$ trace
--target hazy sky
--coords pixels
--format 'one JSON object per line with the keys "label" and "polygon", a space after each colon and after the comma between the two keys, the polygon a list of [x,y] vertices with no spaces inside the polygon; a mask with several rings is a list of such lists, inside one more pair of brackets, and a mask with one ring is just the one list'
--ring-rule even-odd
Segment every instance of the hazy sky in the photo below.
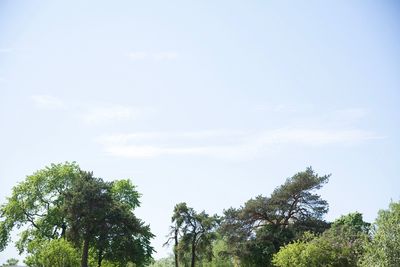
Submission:
{"label": "hazy sky", "polygon": [[[379,210],[400,199],[400,27],[400,7],[397,1],[93,1],[0,1],[0,201],[4,202],[16,183],[35,171],[53,163],[76,160],[84,170],[92,170],[96,176],[106,179],[131,178],[142,194],[142,206],[136,214],[151,225],[158,257],[167,255],[171,248],[163,248],[174,204],[184,201],[197,210],[221,214],[224,208],[237,207],[258,194],[268,195],[288,177],[311,166],[320,174],[333,173],[330,182],[321,191],[322,197],[330,202],[330,210],[325,219],[330,220],[348,212],[359,211],[371,222]],[[17,252],[11,247],[0,253],[0,264]]]}

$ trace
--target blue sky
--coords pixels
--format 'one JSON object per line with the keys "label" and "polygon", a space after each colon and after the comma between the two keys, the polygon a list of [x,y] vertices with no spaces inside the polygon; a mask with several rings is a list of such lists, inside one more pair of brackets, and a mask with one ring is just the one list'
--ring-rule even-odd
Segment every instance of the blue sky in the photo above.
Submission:
{"label": "blue sky", "polygon": [[[4,1],[0,3],[0,177],[1,181],[0,198],[3,202],[13,186],[27,175],[52,163],[76,160],[82,168],[106,179],[131,178],[143,195],[142,206],[137,212],[151,227],[156,236],[154,243],[158,257],[167,255],[171,248],[163,248],[174,204],[184,201],[196,209],[221,214],[224,208],[237,207],[258,194],[268,195],[288,177],[310,165],[320,174],[333,173],[330,182],[320,192],[330,205],[327,221],[352,211],[361,211],[367,220],[372,221],[379,209],[386,208],[391,200],[399,201],[400,173],[400,75],[399,4],[395,1],[114,1]],[[0,253],[0,263],[17,253],[11,247]]]}

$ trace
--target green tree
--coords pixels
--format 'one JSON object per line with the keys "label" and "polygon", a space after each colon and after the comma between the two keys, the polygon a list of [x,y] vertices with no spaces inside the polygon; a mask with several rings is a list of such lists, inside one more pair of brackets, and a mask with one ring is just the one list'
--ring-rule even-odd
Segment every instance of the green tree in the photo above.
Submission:
{"label": "green tree", "polygon": [[62,211],[62,207],[64,200],[64,196],[63,192],[80,176],[80,171],[79,166],[75,163],[67,163],[62,164],[53,164],[26,177],[26,179],[13,188],[12,195],[7,200],[6,204],[1,205],[0,210],[0,252],[6,247],[10,239],[10,233],[14,227],[18,227],[26,226],[26,229],[20,234],[21,238],[17,241],[17,247],[21,253],[28,247],[29,242],[38,238],[49,240],[64,236],[67,227],[64,215]]}
{"label": "green tree", "polygon": [[171,256],[157,260],[153,262],[148,266],[150,267],[171,267],[175,266],[174,260],[174,256],[171,255]]}
{"label": "green tree", "polygon": [[328,211],[328,203],[314,192],[322,187],[328,180],[330,175],[319,176],[309,167],[306,171],[297,173],[292,177],[287,179],[285,183],[274,190],[270,197],[259,196],[246,202],[244,206],[238,209],[230,208],[224,212],[224,219],[220,230],[228,244],[228,253],[240,258],[242,266],[256,266],[269,265],[273,254],[277,252],[280,247],[288,243],[305,231],[321,232],[326,229],[327,225],[321,219],[324,214]]}
{"label": "green tree", "polygon": [[101,179],[93,177],[92,173],[82,171],[76,163],[67,163],[61,164],[54,164],[29,176],[22,182],[13,188],[12,195],[5,204],[0,207],[0,251],[4,249],[10,239],[10,233],[13,228],[25,226],[26,230],[22,231],[21,237],[17,242],[17,246],[20,252],[26,251],[32,255],[36,252],[38,243],[62,238],[72,242],[74,246],[82,251],[81,266],[88,266],[89,249],[93,250],[96,255],[98,266],[101,266],[103,259],[109,264],[115,264],[119,266],[125,266],[127,262],[132,262],[138,266],[142,266],[150,262],[153,249],[150,245],[150,240],[153,236],[148,226],[134,215],[134,209],[139,206],[139,194],[129,180],[120,180],[112,182],[105,182]]}
{"label": "green tree", "polygon": [[363,242],[368,238],[369,224],[363,221],[362,214],[356,212],[341,217],[334,222],[331,227],[319,236],[309,233],[305,233],[301,239],[293,242],[281,248],[278,253],[273,256],[273,263],[279,267],[301,266],[320,267],[325,266],[336,267],[345,267],[358,266],[358,263],[363,253]]}
{"label": "green tree", "polygon": [[14,258],[11,258],[7,260],[6,263],[5,263],[0,266],[4,267],[13,266],[18,264],[19,260]]}
{"label": "green tree", "polygon": [[92,242],[100,231],[101,223],[107,219],[106,212],[110,209],[111,203],[111,195],[107,193],[110,191],[110,185],[97,178],[93,177],[92,173],[85,172],[81,172],[81,178],[74,183],[70,189],[65,192],[65,197],[64,208],[67,221],[70,226],[68,233],[68,237],[78,246],[82,240],[83,244],[82,248],[81,265],[83,267],[87,267],[88,265],[90,242]]}
{"label": "green tree", "polygon": [[311,243],[307,242],[307,239],[312,239],[316,237],[310,233],[305,233],[303,239],[294,241],[281,248],[278,253],[275,254],[272,261],[275,266],[280,267],[287,267],[291,266],[302,267],[313,267],[318,266],[318,261],[315,261],[316,256],[323,262],[327,261],[320,254],[321,250],[323,253],[323,250],[317,247],[315,243]]}
{"label": "green tree", "polygon": [[234,258],[230,255],[225,253],[227,249],[227,244],[225,240],[217,233],[217,236],[212,245],[212,252],[213,256],[210,261],[210,259],[204,259],[199,262],[199,266],[206,267],[233,267],[234,265]]}
{"label": "green tree", "polygon": [[140,220],[134,216],[133,211],[139,204],[139,195],[129,181],[125,180],[118,181],[114,183],[110,182],[104,182],[102,179],[93,177],[93,174],[88,172],[82,172],[82,179],[79,179],[65,194],[65,210],[67,222],[70,226],[68,233],[71,240],[78,244],[82,241],[82,256],[81,267],[88,267],[90,243],[96,249],[98,262],[98,266],[101,266],[103,259],[117,263],[118,266],[125,266],[127,262],[131,261],[138,266],[144,265],[150,262],[153,249],[150,245],[150,240],[153,236],[149,228]]}
{"label": "green tree", "polygon": [[373,226],[372,233],[372,241],[364,243],[366,251],[362,261],[362,266],[391,267],[400,266],[400,202],[395,203],[391,203],[388,210],[380,210],[377,218]]}
{"label": "green tree", "polygon": [[[178,256],[179,262],[190,262],[190,266],[193,267],[196,265],[196,260],[207,259],[212,259],[212,244],[216,237],[215,231],[219,221],[218,215],[210,216],[206,212],[197,213],[193,208],[189,208],[186,203],[180,203],[175,206],[172,218],[172,222],[179,231],[180,236],[179,241],[175,243],[174,251]],[[177,234],[173,231],[173,241],[176,238]]]}
{"label": "green tree", "polygon": [[77,250],[73,246],[73,245],[64,239],[55,239],[50,241],[37,242],[35,250],[34,248],[34,253],[27,256],[24,262],[29,266],[34,267],[75,267],[79,265],[79,254]]}

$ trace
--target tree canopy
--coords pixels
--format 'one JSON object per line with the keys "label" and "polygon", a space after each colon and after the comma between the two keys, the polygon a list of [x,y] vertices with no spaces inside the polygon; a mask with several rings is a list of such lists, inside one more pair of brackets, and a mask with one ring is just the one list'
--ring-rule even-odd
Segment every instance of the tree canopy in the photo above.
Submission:
{"label": "tree canopy", "polygon": [[134,209],[139,206],[139,194],[129,180],[120,180],[106,183],[103,179],[94,177],[92,173],[81,170],[77,164],[67,162],[63,164],[54,164],[36,172],[14,187],[12,195],[5,204],[1,206],[0,235],[0,250],[4,249],[10,238],[10,232],[15,227],[25,226],[26,230],[21,233],[21,238],[17,242],[17,246],[20,252],[26,251],[31,254],[38,251],[38,243],[54,240],[62,238],[72,242],[75,248],[81,250],[81,267],[88,267],[89,249],[94,250],[99,267],[103,260],[111,261],[120,266],[125,266],[128,261],[140,266],[144,266],[150,262],[153,249],[150,245],[150,240],[153,236],[148,226],[134,215]]}
{"label": "tree canopy", "polygon": [[269,197],[263,196],[259,196],[246,202],[244,206],[238,209],[232,208],[224,211],[225,216],[220,230],[223,236],[227,239],[228,247],[228,252],[240,258],[242,264],[257,265],[261,265],[270,264],[273,254],[278,251],[281,246],[288,243],[301,233],[308,230],[320,232],[327,228],[327,224],[321,220],[323,214],[328,211],[328,203],[319,196],[315,191],[321,188],[328,180],[330,175],[318,176],[311,167],[285,180],[284,184],[275,189]]}
{"label": "tree canopy", "polygon": [[[307,267],[400,266],[400,203],[391,203],[389,209],[380,211],[373,226],[364,221],[361,213],[355,212],[341,216],[332,222],[325,222],[323,216],[328,212],[328,203],[317,192],[329,179],[330,175],[319,176],[311,167],[288,178],[268,196],[260,195],[245,202],[242,207],[225,209],[223,216],[210,215],[204,211],[198,212],[184,202],[175,205],[171,219],[172,224],[166,244],[173,244],[173,256],[157,261],[152,260],[154,250],[151,244],[152,234],[149,226],[135,215],[135,211],[140,205],[140,194],[129,179],[108,181],[94,176],[93,172],[84,171],[75,162],[59,164],[53,164],[28,176],[14,187],[11,195],[0,207],[0,252],[10,243],[10,234],[13,229],[22,229],[16,245],[20,253],[25,252],[27,256],[24,262],[31,267],[96,267],[182,266],[222,267],[237,266],[249,267],[258,266],[288,267],[292,266]],[[2,266],[15,265],[16,259],[11,259]]]}
{"label": "tree canopy", "polygon": [[400,266],[400,202],[394,202],[389,204],[389,209],[385,210],[380,210],[372,229],[372,240],[366,243],[365,246],[366,251],[363,257],[363,261],[362,262],[363,266],[374,266],[381,267],[385,266],[390,267]]}
{"label": "tree canopy", "polygon": [[194,267],[197,260],[204,258],[210,259],[212,256],[212,243],[216,238],[216,234],[215,232],[219,219],[217,215],[211,216],[204,212],[197,213],[193,208],[188,207],[186,203],[180,203],[175,206],[172,218],[172,222],[173,224],[170,239],[168,240],[174,240],[175,264],[177,267],[180,262],[187,264],[190,262],[190,266]]}
{"label": "tree canopy", "polygon": [[363,245],[368,236],[369,227],[369,223],[364,222],[360,213],[356,212],[341,217],[334,222],[331,227],[320,235],[313,234],[309,232],[304,233],[301,239],[295,241],[283,247],[274,255],[273,260],[274,265],[280,267],[288,267],[292,266],[307,267],[333,266],[340,267],[345,267],[358,266],[361,257],[363,252]]}

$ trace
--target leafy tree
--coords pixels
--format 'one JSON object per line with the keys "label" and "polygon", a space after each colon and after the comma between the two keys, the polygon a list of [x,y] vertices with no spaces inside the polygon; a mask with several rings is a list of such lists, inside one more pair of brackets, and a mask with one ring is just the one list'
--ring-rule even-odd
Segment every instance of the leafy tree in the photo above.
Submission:
{"label": "leafy tree", "polygon": [[106,212],[110,207],[111,197],[108,193],[111,186],[100,179],[95,179],[91,173],[82,172],[82,179],[77,180],[70,189],[65,192],[65,201],[64,206],[66,218],[70,226],[69,235],[68,237],[78,245],[83,242],[82,253],[82,257],[81,267],[87,267],[88,265],[90,242],[93,240],[100,230],[100,223],[106,220]]}
{"label": "leafy tree", "polygon": [[[190,266],[194,267],[197,259],[201,259],[205,258],[210,259],[212,258],[212,244],[216,237],[216,233],[215,232],[219,219],[217,215],[211,216],[204,212],[198,213],[192,208],[187,207],[187,203],[180,203],[175,206],[172,218],[172,222],[179,231],[180,236],[179,241],[175,243],[174,250],[177,255],[180,262],[190,262]],[[172,238],[175,240],[178,235],[174,231]],[[188,259],[187,255],[190,255],[190,260]]]}
{"label": "leafy tree", "polygon": [[0,266],[4,267],[13,266],[17,264],[18,264],[19,260],[14,258],[11,258],[7,260],[6,263],[5,263]]}
{"label": "leafy tree", "polygon": [[199,265],[203,267],[233,267],[234,265],[234,259],[231,255],[224,253],[227,249],[227,244],[225,240],[217,233],[217,236],[212,245],[212,252],[213,256],[211,260],[209,259],[204,259],[199,262]]}
{"label": "leafy tree", "polygon": [[150,267],[171,267],[175,266],[174,260],[174,256],[171,255],[171,256],[157,260],[153,262],[148,266]]}
{"label": "leafy tree", "polygon": [[75,267],[79,265],[79,254],[77,250],[73,246],[73,245],[64,239],[53,239],[55,240],[41,242],[36,244],[37,246],[33,254],[26,256],[25,262],[28,266],[35,267]]}
{"label": "leafy tree", "polygon": [[142,266],[150,262],[153,249],[150,245],[150,240],[153,236],[148,226],[134,215],[134,209],[139,206],[139,194],[129,180],[122,180],[111,182],[105,182],[101,179],[93,177],[92,173],[82,171],[76,163],[55,164],[38,171],[13,188],[13,192],[7,203],[0,207],[0,251],[4,249],[10,239],[12,228],[26,226],[17,243],[18,248],[21,253],[25,250],[30,254],[36,253],[40,243],[62,238],[72,242],[74,246],[82,251],[81,266],[88,266],[89,252],[90,248],[96,255],[98,266],[102,265],[103,259],[109,264],[116,264],[116,266],[125,266],[127,262],[132,262],[138,266]]}
{"label": "leafy tree", "polygon": [[179,241],[180,225],[178,225],[178,221],[176,220],[174,220],[174,225],[170,227],[170,232],[168,236],[169,236],[166,243],[163,245],[165,246],[169,245],[172,241],[173,243],[174,262],[175,267],[179,267],[179,263],[178,250]]}
{"label": "leafy tree", "polygon": [[291,266],[304,267],[311,267],[318,266],[319,261],[314,261],[317,256],[321,262],[325,262],[324,258],[320,254],[321,250],[323,253],[323,250],[318,248],[315,243],[308,243],[306,239],[312,239],[316,237],[310,233],[306,233],[303,239],[295,241],[281,248],[278,253],[274,255],[273,260],[273,264],[278,267],[287,267]]}
{"label": "leafy tree", "polygon": [[330,175],[319,176],[309,167],[306,171],[297,173],[292,177],[287,179],[285,183],[274,190],[270,197],[259,196],[246,202],[244,206],[238,209],[230,208],[224,212],[224,219],[220,230],[222,234],[226,239],[228,244],[228,253],[240,258],[242,266],[258,266],[269,265],[273,254],[277,252],[282,245],[285,245],[305,231],[309,231],[321,232],[327,228],[327,224],[321,220],[322,216],[328,211],[328,203],[313,191],[320,189],[328,180]]}
{"label": "leafy tree", "polygon": [[369,229],[369,224],[363,221],[362,214],[356,212],[341,217],[334,222],[330,229],[326,230],[323,234],[318,236],[307,232],[304,234],[302,239],[293,242],[280,249],[278,253],[273,256],[273,263],[279,267],[300,266],[320,267],[324,266],[339,267],[344,267],[357,266],[363,252],[363,243],[367,236]]}
{"label": "leafy tree", "polygon": [[370,242],[366,242],[365,247],[366,251],[362,261],[362,266],[391,267],[400,266],[400,202],[395,203],[391,203],[388,210],[380,210],[377,218],[373,226],[372,235],[372,239]]}
{"label": "leafy tree", "polygon": [[123,266],[130,261],[139,266],[149,263],[153,249],[150,245],[150,240],[153,236],[149,228],[140,220],[134,216],[133,209],[139,205],[138,194],[131,183],[126,180],[118,181],[114,183],[105,182],[99,178],[94,178],[92,173],[84,172],[81,177],[65,194],[65,206],[66,218],[70,226],[69,238],[77,244],[83,241],[81,267],[87,267],[88,265],[90,242],[97,252],[98,266],[101,266],[103,259],[117,263],[118,266]]}
{"label": "leafy tree", "polygon": [[39,237],[48,240],[64,236],[67,227],[62,209],[64,198],[63,192],[80,176],[80,171],[79,166],[75,163],[66,163],[62,164],[54,164],[36,172],[32,175],[27,176],[25,180],[13,188],[12,195],[7,199],[7,203],[0,206],[0,252],[6,247],[10,239],[10,233],[14,227],[19,228],[23,226],[27,226],[25,230],[20,234],[21,238],[17,243],[17,247],[21,253],[28,247],[29,242]]}

